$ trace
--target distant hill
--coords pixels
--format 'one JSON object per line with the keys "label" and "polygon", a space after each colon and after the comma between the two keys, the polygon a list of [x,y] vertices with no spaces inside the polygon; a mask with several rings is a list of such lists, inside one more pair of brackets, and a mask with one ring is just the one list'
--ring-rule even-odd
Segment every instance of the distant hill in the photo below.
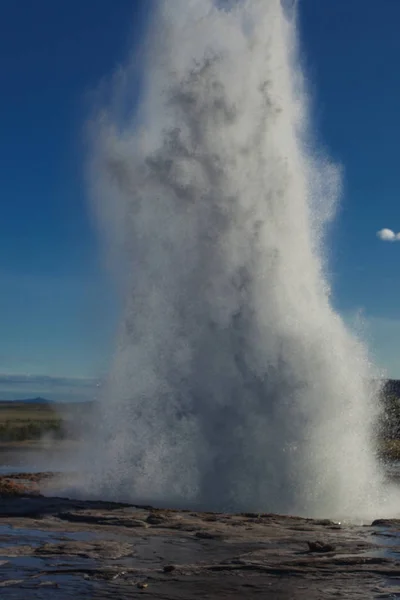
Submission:
{"label": "distant hill", "polygon": [[395,397],[400,399],[400,380],[392,379],[388,379],[385,383],[383,387],[383,395],[386,396],[395,396]]}

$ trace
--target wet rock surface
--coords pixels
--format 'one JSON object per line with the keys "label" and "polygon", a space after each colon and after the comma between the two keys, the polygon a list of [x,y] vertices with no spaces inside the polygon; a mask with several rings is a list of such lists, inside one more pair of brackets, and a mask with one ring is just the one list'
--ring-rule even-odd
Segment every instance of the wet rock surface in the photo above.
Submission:
{"label": "wet rock surface", "polygon": [[27,495],[0,499],[0,597],[6,599],[32,597],[41,599],[86,598],[133,598],[141,596],[164,599],[217,598],[319,599],[332,598],[400,598],[400,523],[396,521],[376,521],[373,526],[342,525],[326,520],[322,521],[266,514],[252,514],[232,515],[156,509],[103,502],[87,502]]}

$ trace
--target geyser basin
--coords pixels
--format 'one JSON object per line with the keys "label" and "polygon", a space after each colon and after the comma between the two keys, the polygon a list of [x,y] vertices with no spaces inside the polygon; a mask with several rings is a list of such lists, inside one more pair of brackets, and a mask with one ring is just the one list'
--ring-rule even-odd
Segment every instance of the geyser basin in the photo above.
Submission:
{"label": "geyser basin", "polygon": [[372,430],[378,403],[369,382],[374,377],[363,345],[351,336],[332,308],[324,269],[323,228],[333,215],[339,180],[336,168],[313,148],[306,87],[298,56],[295,9],[283,8],[279,0],[220,2],[209,0],[159,1],[145,47],[144,81],[139,108],[127,110],[137,78],[129,64],[116,80],[114,109],[104,110],[94,126],[90,170],[94,203],[124,287],[125,299],[110,382],[98,412],[98,423],[86,449],[82,467],[93,474],[83,484],[83,494],[113,499],[223,510],[273,511],[315,516],[374,516],[384,501],[372,444]]}

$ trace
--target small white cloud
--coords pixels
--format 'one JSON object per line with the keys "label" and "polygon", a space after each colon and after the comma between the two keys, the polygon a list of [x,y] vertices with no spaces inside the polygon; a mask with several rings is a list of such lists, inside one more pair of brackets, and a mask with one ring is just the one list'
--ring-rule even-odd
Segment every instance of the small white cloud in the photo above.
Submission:
{"label": "small white cloud", "polygon": [[377,232],[377,237],[383,241],[387,241],[391,242],[398,241],[400,240],[400,233],[397,233],[397,234],[393,231],[387,228],[384,228]]}

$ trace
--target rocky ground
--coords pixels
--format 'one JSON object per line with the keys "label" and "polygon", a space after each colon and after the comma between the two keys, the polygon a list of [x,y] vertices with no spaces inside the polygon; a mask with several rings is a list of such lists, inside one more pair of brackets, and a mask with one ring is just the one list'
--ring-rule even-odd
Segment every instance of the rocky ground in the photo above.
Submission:
{"label": "rocky ground", "polygon": [[0,597],[6,600],[26,597],[44,599],[84,598],[97,599],[129,599],[141,596],[164,600],[209,599],[331,599],[400,598],[400,521],[379,521],[367,526],[342,525],[326,520],[315,520],[266,514],[248,514],[232,515],[178,511],[98,502],[85,502],[37,495],[38,474],[35,481],[21,474],[15,489],[9,477],[0,482]]}

